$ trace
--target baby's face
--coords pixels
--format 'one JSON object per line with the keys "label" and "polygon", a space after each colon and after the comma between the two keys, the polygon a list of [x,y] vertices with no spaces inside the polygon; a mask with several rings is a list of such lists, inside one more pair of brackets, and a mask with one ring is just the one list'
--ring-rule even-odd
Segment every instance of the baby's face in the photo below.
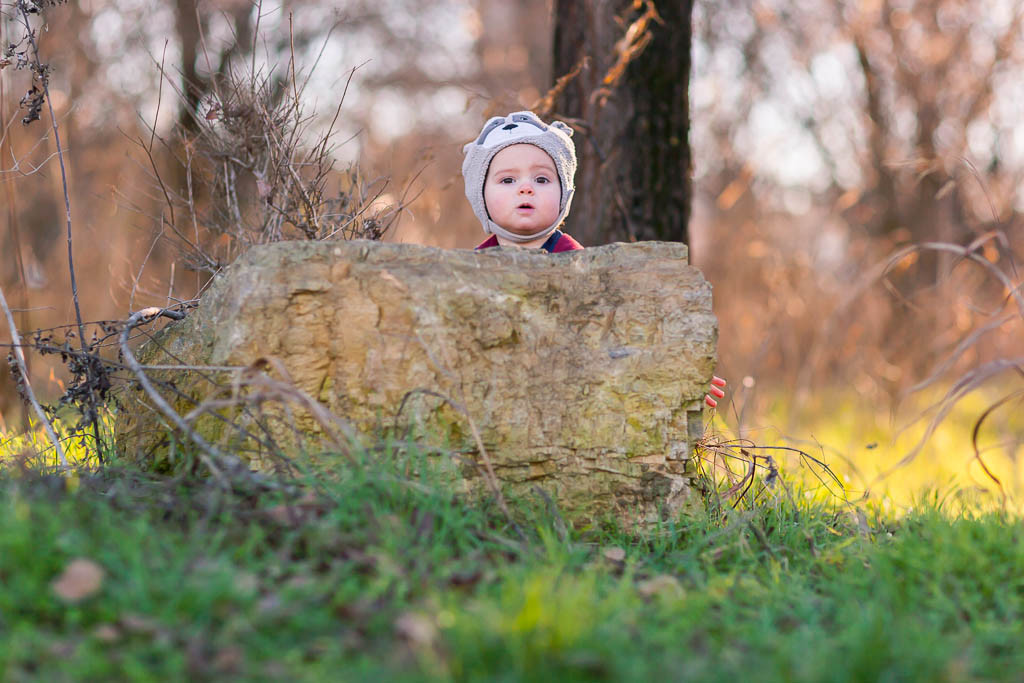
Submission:
{"label": "baby's face", "polygon": [[516,234],[527,235],[543,230],[555,222],[560,212],[561,189],[554,163],[549,155],[537,146],[529,144],[516,144],[505,148],[493,157],[484,186],[484,199],[487,210],[492,220],[501,227]]}

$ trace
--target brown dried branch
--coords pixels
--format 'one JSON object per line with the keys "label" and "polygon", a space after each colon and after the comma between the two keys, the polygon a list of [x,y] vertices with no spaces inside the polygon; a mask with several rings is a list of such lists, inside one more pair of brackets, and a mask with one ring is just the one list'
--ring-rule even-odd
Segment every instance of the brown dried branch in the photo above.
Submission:
{"label": "brown dried branch", "polygon": [[553,86],[540,98],[528,108],[542,119],[546,120],[554,116],[555,104],[557,99],[574,79],[578,77],[582,70],[589,67],[591,61],[589,56],[583,56],[568,73],[558,78]]}
{"label": "brown dried branch", "polygon": [[887,265],[886,272],[898,262],[911,253],[928,250],[950,253],[978,264],[1004,286],[1008,294],[1016,303],[1020,316],[1024,320],[1024,283],[1015,283],[997,266],[975,252],[983,243],[976,239],[972,244],[965,246],[941,242],[925,242],[920,244],[912,245],[898,251],[892,256]]}
{"label": "brown dried branch", "polygon": [[1024,397],[1024,390],[1019,390],[1004,397],[987,408],[977,420],[972,431],[972,445],[975,455],[975,459],[982,468],[985,473],[998,487],[1000,491],[1004,508],[1008,501],[1008,495],[1001,481],[988,467],[984,460],[982,459],[980,450],[978,446],[978,438],[982,425],[987,418],[998,409],[1010,401]]}
{"label": "brown dried branch", "polygon": [[912,462],[919,454],[940,424],[948,415],[959,401],[980,386],[995,377],[1009,370],[1015,371],[1020,377],[1024,378],[1024,357],[1000,359],[986,363],[964,374],[944,396],[923,413],[919,419],[932,410],[937,411],[928,424],[923,435],[911,450],[892,467],[878,474],[872,485]]}
{"label": "brown dried branch", "polygon": [[931,374],[906,390],[907,395],[916,393],[926,388],[935,382],[947,371],[984,335],[1001,327],[1005,324],[1017,318],[1013,314],[994,320],[974,331],[961,340],[951,354],[937,365]]}
{"label": "brown dried branch", "polygon": [[[978,264],[1004,286],[1007,291],[1007,297],[1015,300],[1019,316],[1024,320],[1024,283],[1014,283],[1009,276],[998,267],[977,253],[986,241],[993,240],[1004,243],[1008,240],[1004,232],[991,230],[966,246],[951,243],[927,242],[908,246],[895,251],[865,271],[854,285],[846,289],[842,299],[835,305],[822,324],[816,328],[815,335],[797,378],[796,402],[803,402],[810,395],[812,375],[818,370],[833,335],[838,326],[840,316],[847,310],[872,286],[880,282],[889,286],[887,275],[901,260],[918,251],[934,250],[954,254]],[[896,296],[904,298],[893,286],[888,289]],[[974,334],[974,340],[982,334]],[[913,305],[907,300],[903,301],[908,305]]]}
{"label": "brown dried branch", "polygon": [[663,23],[652,0],[635,0],[633,6],[634,11],[646,6],[645,12],[630,24],[622,38],[616,44],[613,51],[615,60],[602,79],[600,87],[591,94],[590,99],[591,103],[596,103],[599,108],[603,108],[631,62],[640,56],[653,39],[651,23]]}
{"label": "brown dried branch", "polygon": [[[296,387],[283,363],[275,357],[260,357],[237,375],[231,387],[231,397],[227,399],[210,398],[199,404],[183,418],[185,423],[191,425],[202,413],[211,413],[217,409],[235,407],[244,403],[260,404],[267,401],[290,402],[298,404],[308,412],[324,430],[336,449],[355,465],[355,460],[351,452],[351,445],[357,441],[355,429],[325,409],[321,403]],[[270,367],[283,377],[283,381],[276,380],[265,373]],[[242,395],[242,387],[256,389],[252,394]]]}

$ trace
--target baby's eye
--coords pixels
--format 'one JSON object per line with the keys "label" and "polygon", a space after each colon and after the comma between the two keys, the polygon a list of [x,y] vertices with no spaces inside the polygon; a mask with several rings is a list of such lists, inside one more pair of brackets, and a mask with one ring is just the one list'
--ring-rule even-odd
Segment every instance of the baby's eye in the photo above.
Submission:
{"label": "baby's eye", "polygon": [[536,180],[537,183],[540,184],[550,183],[551,181],[548,177],[544,176],[539,176]]}
{"label": "baby's eye", "polygon": [[514,183],[514,179],[510,177],[504,177],[499,180],[499,182],[505,184],[509,184]]}

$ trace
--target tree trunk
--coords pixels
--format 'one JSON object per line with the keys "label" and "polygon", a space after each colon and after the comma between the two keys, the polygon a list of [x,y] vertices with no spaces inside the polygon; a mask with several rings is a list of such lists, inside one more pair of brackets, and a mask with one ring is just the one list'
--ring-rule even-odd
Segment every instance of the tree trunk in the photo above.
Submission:
{"label": "tree trunk", "polygon": [[181,46],[182,56],[181,89],[184,100],[179,115],[179,125],[186,131],[193,132],[196,128],[194,117],[203,90],[196,64],[199,53],[201,30],[197,8],[197,0],[176,0],[175,6],[176,14],[176,27]]}
{"label": "tree trunk", "polygon": [[688,140],[689,124],[688,90],[690,62],[692,0],[657,0],[654,4],[661,20],[650,23],[650,42],[639,56],[633,59],[603,105],[597,94],[607,73],[617,60],[616,45],[638,14],[632,0],[556,0],[554,10],[554,79],[567,73],[586,55],[592,62],[568,87],[557,102],[556,115],[578,122],[576,141],[579,163],[573,207],[567,222],[567,230],[587,246],[625,240],[659,240],[687,242],[691,195],[691,160]]}

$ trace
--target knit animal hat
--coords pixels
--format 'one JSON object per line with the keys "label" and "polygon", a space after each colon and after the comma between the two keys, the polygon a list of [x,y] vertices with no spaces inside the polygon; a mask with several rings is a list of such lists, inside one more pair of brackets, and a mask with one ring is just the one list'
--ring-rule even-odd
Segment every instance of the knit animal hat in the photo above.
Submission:
{"label": "knit animal hat", "polygon": [[[574,176],[577,165],[574,143],[570,140],[574,130],[560,120],[545,125],[532,111],[513,112],[505,117],[493,117],[485,124],[476,140],[466,144],[463,149],[465,156],[462,168],[465,184],[465,192],[475,214],[483,226],[485,233],[493,233],[510,241],[519,243],[531,241],[551,234],[564,219],[568,213],[574,192]],[[484,198],[484,187],[490,164],[495,155],[503,149],[514,144],[532,144],[544,150],[553,160],[561,185],[560,214],[551,226],[530,235],[521,235],[508,231],[492,221],[487,211]]]}

